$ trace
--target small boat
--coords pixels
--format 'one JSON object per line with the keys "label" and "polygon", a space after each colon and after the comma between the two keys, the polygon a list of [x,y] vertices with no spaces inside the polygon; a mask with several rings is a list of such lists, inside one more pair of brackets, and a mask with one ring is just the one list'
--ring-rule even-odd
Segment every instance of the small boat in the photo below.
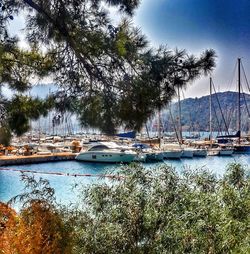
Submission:
{"label": "small boat", "polygon": [[164,150],[163,154],[165,159],[180,159],[182,155],[183,152],[182,149],[173,149],[169,150]]}
{"label": "small boat", "polygon": [[180,146],[180,145],[175,143],[172,143],[168,144],[163,144],[162,151],[163,151],[164,159],[180,159],[182,155],[183,151],[183,150]]}
{"label": "small boat", "polygon": [[194,154],[194,149],[193,148],[185,147],[184,146],[183,151],[181,157],[184,158],[193,158]]}
{"label": "small boat", "polygon": [[208,148],[207,153],[208,156],[216,156],[220,154],[220,150],[222,149],[216,148]]}
{"label": "small boat", "polygon": [[89,148],[86,150],[81,152],[76,156],[76,160],[84,161],[89,162],[93,162],[112,163],[128,163],[132,162],[136,158],[137,154],[136,152],[123,149],[115,148],[111,148],[106,145],[100,143],[98,144],[91,144]]}
{"label": "small boat", "polygon": [[[163,152],[152,148],[149,145],[141,143],[136,143],[132,145],[133,149],[134,149],[138,152],[138,156],[143,158],[145,157],[144,163],[145,162],[153,162],[162,161],[164,160],[164,156]],[[143,161],[144,160],[140,160],[139,161]],[[138,160],[137,158],[136,161],[138,161]]]}
{"label": "small boat", "polygon": [[235,145],[234,146],[234,152],[238,154],[249,154],[250,152],[250,144],[237,144]]}
{"label": "small boat", "polygon": [[202,148],[195,148],[193,154],[194,157],[206,157],[207,155],[207,150]]}
{"label": "small boat", "polygon": [[164,159],[164,153],[159,151],[153,151],[153,150],[145,153],[146,155],[146,162],[151,162],[155,161],[155,162],[159,161],[163,161]]}
{"label": "small boat", "polygon": [[219,154],[221,156],[230,156],[234,153],[234,149],[232,148],[221,148]]}

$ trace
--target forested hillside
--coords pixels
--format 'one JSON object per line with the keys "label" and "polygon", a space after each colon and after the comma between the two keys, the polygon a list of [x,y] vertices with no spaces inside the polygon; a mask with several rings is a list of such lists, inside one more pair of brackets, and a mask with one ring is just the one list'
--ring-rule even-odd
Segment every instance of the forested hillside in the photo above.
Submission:
{"label": "forested hillside", "polygon": [[[236,130],[237,116],[237,111],[238,93],[229,91],[227,92],[218,93],[212,95],[212,126],[215,131],[220,130],[225,130],[227,125],[231,130]],[[183,129],[189,131],[207,131],[209,128],[209,96],[204,96],[200,98],[189,98],[181,101],[182,121]],[[177,126],[178,118],[178,103],[174,103],[171,107],[172,116],[174,117],[172,121],[170,113],[169,108],[163,111],[162,116],[162,123],[165,131],[173,131],[173,121]],[[241,108],[242,130],[249,130],[249,120],[250,98],[250,94],[241,94]],[[223,118],[224,116],[225,122],[224,124]]]}

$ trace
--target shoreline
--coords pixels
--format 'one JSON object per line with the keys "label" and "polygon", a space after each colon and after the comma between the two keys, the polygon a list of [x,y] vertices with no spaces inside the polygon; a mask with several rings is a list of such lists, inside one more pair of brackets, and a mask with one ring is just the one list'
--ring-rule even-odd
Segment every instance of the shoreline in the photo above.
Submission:
{"label": "shoreline", "polygon": [[23,155],[18,156],[14,155],[8,156],[0,156],[0,167],[3,166],[18,165],[29,164],[44,163],[48,162],[65,161],[75,160],[75,156],[77,155],[72,153],[66,152],[62,153],[56,153],[49,155],[35,155],[21,156]]}

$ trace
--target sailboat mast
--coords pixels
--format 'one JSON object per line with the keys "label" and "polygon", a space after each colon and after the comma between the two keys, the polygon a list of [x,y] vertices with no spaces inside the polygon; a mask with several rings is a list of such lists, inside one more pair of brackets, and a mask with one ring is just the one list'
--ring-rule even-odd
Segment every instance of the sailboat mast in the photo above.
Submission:
{"label": "sailboat mast", "polygon": [[241,111],[240,106],[241,90],[241,60],[242,59],[238,58],[238,130],[240,134],[239,137],[239,143],[240,145],[241,133]]}
{"label": "sailboat mast", "polygon": [[[49,123],[48,130],[48,135],[51,135],[51,117],[50,112],[49,110],[48,119]],[[49,98],[51,95],[51,88],[49,88]]]}
{"label": "sailboat mast", "polygon": [[180,88],[178,84],[177,89],[178,102],[179,114],[179,141],[181,145],[182,143],[182,131],[181,116],[181,109],[180,94]]}
{"label": "sailboat mast", "polygon": [[210,138],[210,146],[212,146],[212,79],[210,76],[210,89],[209,104],[209,122]]}
{"label": "sailboat mast", "polygon": [[160,107],[158,110],[158,133],[159,145],[159,149],[161,146],[161,121],[160,117],[161,119],[160,112]]}

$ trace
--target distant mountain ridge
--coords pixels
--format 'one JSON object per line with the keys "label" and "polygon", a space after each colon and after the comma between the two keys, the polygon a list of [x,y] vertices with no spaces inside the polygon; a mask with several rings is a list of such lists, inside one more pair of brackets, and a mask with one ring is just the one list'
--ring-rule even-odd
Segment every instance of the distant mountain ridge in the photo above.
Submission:
{"label": "distant mountain ridge", "polygon": [[[228,92],[222,92],[212,95],[212,126],[214,131],[225,131],[227,126],[230,130],[235,131],[237,126],[238,98],[238,93],[236,92],[226,91]],[[187,131],[209,131],[209,100],[210,96],[208,95],[198,98],[188,98],[181,101],[181,107],[182,115],[181,117],[183,129]],[[250,117],[249,113],[250,109],[250,94],[243,93],[241,96],[241,112],[242,130],[247,131],[250,129]],[[162,112],[162,123],[164,130],[169,131],[173,131],[174,127],[168,108]],[[171,110],[175,124],[177,125],[178,119],[178,102],[171,105]]]}
{"label": "distant mountain ridge", "polygon": [[[238,100],[238,92],[226,91],[228,92],[222,92],[212,95],[212,127],[214,131],[225,131],[226,129],[220,109],[221,107],[223,114],[227,127],[232,131],[236,131],[237,122]],[[188,98],[181,101],[182,121],[183,131],[209,131],[209,95],[198,98]],[[174,131],[174,123],[176,129],[178,125],[178,102],[171,104],[171,109],[173,120],[172,120],[169,112],[169,108],[162,111],[161,116],[161,120],[164,131]],[[245,94],[241,94],[241,112],[242,130],[246,131],[250,130],[250,94],[243,93]],[[33,96],[37,96],[45,98],[49,93],[56,91],[56,86],[52,84],[47,84],[45,85],[41,84],[34,87],[31,93]],[[154,120],[150,130],[156,131],[157,125],[158,120]]]}

